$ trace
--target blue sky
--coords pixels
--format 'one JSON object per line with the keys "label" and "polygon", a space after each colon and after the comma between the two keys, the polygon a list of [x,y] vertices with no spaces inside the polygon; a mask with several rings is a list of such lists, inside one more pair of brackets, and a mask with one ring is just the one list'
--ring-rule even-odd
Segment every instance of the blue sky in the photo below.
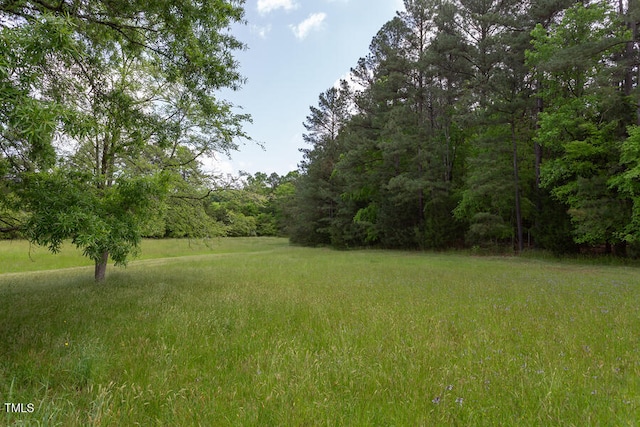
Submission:
{"label": "blue sky", "polygon": [[[252,115],[254,123],[245,125],[246,132],[255,140],[264,143],[264,150],[249,141],[228,159],[223,155],[218,156],[213,166],[217,172],[237,174],[241,170],[252,173],[259,172],[284,174],[296,168],[301,159],[299,148],[305,147],[302,137],[305,130],[302,124],[309,113],[309,107],[317,104],[318,96],[346,75],[359,58],[366,55],[372,38],[385,22],[389,21],[402,6],[402,0],[246,0],[245,7],[247,24],[233,27],[232,33],[248,46],[248,50],[236,53],[241,72],[248,80],[239,92],[226,91],[221,94],[224,99],[242,107],[241,111]],[[211,162],[206,162],[207,168],[211,167]]]}

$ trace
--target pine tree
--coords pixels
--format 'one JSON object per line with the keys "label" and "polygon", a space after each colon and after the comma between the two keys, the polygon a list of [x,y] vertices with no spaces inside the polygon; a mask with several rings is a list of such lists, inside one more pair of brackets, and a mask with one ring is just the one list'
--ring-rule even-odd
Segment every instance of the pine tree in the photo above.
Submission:
{"label": "pine tree", "polygon": [[301,175],[296,182],[295,206],[293,216],[294,222],[289,231],[292,242],[309,245],[330,244],[332,223],[335,216],[339,197],[339,191],[333,176],[334,167],[341,153],[340,132],[350,117],[351,94],[347,82],[343,81],[339,88],[332,87],[320,95],[317,107],[310,107],[310,113],[304,125],[307,132],[304,136],[305,140],[312,148],[302,149],[303,160],[300,166]]}

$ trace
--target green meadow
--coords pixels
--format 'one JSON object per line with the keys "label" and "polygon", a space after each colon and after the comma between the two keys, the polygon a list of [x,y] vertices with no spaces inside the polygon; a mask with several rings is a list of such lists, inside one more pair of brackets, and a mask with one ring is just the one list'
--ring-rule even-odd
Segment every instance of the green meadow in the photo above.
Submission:
{"label": "green meadow", "polygon": [[368,250],[346,251],[294,247],[282,238],[145,241],[139,257],[124,268],[109,267],[106,284],[95,285],[91,265],[69,246],[56,256],[22,242],[0,242],[0,425],[93,426],[447,426],[637,426],[640,421],[640,268],[508,257],[476,257],[468,255]]}

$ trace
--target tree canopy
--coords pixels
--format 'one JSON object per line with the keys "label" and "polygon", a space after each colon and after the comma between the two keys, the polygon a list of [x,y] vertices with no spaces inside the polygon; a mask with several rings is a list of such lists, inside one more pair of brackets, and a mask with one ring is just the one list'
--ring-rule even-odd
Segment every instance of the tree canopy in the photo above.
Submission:
{"label": "tree canopy", "polygon": [[70,239],[96,262],[96,280],[103,280],[108,256],[123,264],[137,246],[150,209],[162,201],[186,177],[179,173],[200,157],[218,152],[227,153],[237,148],[237,138],[246,137],[241,126],[250,116],[234,113],[232,104],[217,98],[220,88],[238,89],[242,82],[233,53],[245,47],[229,31],[231,23],[243,21],[242,1],[226,0],[153,2],[64,0],[55,2],[27,1],[4,2],[0,8],[0,99],[3,105],[0,120],[0,170],[5,178],[0,198],[2,221],[4,230],[20,229],[33,241],[56,251],[63,240]]}
{"label": "tree canopy", "polygon": [[322,96],[318,107],[312,107],[306,140],[313,147],[305,151],[296,197],[300,221],[292,227],[292,241],[306,244],[361,245],[412,248],[507,246],[521,252],[525,247],[541,247],[560,253],[585,248],[637,252],[638,230],[636,127],[640,124],[638,35],[639,5],[635,2],[404,0],[405,10],[382,26],[372,40],[368,55],[360,59],[351,72],[355,90],[342,92],[349,107],[332,139],[336,151],[326,153],[324,140],[318,138],[314,117],[320,112],[331,117]]}

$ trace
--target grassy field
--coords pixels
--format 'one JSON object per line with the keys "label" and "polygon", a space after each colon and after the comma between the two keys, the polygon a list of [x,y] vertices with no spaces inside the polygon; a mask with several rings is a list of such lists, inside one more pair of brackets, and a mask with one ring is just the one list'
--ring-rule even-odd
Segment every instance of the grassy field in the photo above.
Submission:
{"label": "grassy field", "polygon": [[[38,248],[29,260],[25,243],[0,242],[0,389],[0,425],[121,426],[125,425],[164,426],[301,426],[306,425],[401,426],[637,426],[640,421],[640,270],[632,267],[595,266],[526,259],[368,250],[348,252],[292,247],[283,239],[217,239],[206,244],[184,241],[144,241],[141,258],[124,269],[109,267],[106,286],[93,284],[91,267],[69,247],[57,258]],[[4,403],[24,403],[25,413],[7,411]]]}

